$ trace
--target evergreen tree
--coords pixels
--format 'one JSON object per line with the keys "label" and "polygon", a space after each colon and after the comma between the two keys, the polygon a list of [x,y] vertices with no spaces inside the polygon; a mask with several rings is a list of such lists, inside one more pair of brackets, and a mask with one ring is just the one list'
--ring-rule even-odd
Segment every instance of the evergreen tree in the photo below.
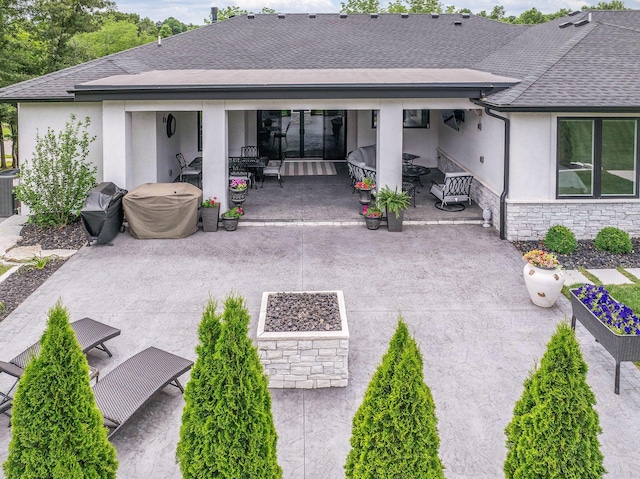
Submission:
{"label": "evergreen tree", "polygon": [[216,314],[216,303],[211,301],[207,304],[199,330],[198,357],[185,391],[185,401],[180,438],[177,450],[177,457],[184,479],[255,479],[277,479],[282,477],[282,471],[277,463],[276,450],[277,436],[271,412],[271,400],[265,376],[256,350],[247,334],[250,317],[242,298],[230,295],[225,301],[223,314]]}
{"label": "evergreen tree", "polygon": [[351,442],[352,448],[348,455],[345,467],[347,479],[364,479],[384,477],[410,479],[444,479],[442,463],[438,457],[439,439],[436,426],[435,407],[431,393],[423,378],[422,357],[414,339],[410,337],[406,323],[400,318],[389,348],[368,387],[362,404],[354,416]]}
{"label": "evergreen tree", "polygon": [[98,408],[90,385],[88,364],[69,322],[67,310],[59,302],[50,310],[48,325],[40,341],[41,347],[40,354],[29,362],[18,385],[12,409],[12,437],[7,460],[3,465],[6,479],[31,479],[52,478],[57,479],[116,478],[117,463],[115,448],[109,443],[101,414]]}
{"label": "evergreen tree", "polygon": [[597,435],[601,432],[598,415],[594,408],[595,397],[586,381],[587,366],[583,359],[574,331],[565,323],[561,323],[548,344],[538,370],[532,373],[524,382],[524,392],[514,409],[514,417],[506,429],[508,452],[504,467],[506,479],[544,478],[549,479],[591,479],[602,478],[605,472]]}

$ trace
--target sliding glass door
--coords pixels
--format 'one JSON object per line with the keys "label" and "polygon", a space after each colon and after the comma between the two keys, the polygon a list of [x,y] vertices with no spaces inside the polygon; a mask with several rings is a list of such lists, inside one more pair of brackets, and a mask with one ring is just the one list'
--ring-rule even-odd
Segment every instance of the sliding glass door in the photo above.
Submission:
{"label": "sliding glass door", "polygon": [[344,159],[346,152],[345,130],[346,118],[346,111],[342,110],[263,110],[258,112],[258,131],[257,136],[261,152],[273,159],[279,158],[286,153],[288,157],[323,159],[331,160],[336,159]]}

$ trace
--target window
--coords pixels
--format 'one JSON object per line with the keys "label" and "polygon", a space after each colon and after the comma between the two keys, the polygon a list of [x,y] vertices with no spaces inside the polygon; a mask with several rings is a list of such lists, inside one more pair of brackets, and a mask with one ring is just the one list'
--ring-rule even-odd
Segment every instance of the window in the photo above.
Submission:
{"label": "window", "polygon": [[638,197],[638,120],[634,118],[558,118],[557,160],[557,197],[586,197],[591,198],[614,197]]}

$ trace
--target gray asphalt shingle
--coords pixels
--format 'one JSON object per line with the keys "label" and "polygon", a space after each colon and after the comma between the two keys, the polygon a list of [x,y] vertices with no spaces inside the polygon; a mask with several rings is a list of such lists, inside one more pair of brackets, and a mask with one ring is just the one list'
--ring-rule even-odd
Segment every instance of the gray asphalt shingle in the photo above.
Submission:
{"label": "gray asphalt shingle", "polygon": [[68,93],[75,85],[116,75],[168,70],[316,69],[469,68],[523,80],[519,85],[491,96],[489,102],[497,106],[526,107],[591,107],[640,106],[640,84],[637,80],[640,67],[640,11],[593,11],[591,23],[578,27],[559,28],[560,24],[588,19],[589,11],[538,25],[512,25],[472,15],[468,19],[456,14],[438,16],[412,14],[405,18],[397,14],[380,14],[377,19],[367,15],[352,15],[342,18],[337,14],[319,14],[312,18],[305,14],[271,15],[241,16],[161,40],[162,46],[152,43],[4,88],[0,92],[0,98],[25,101],[47,99],[72,100],[73,96]]}

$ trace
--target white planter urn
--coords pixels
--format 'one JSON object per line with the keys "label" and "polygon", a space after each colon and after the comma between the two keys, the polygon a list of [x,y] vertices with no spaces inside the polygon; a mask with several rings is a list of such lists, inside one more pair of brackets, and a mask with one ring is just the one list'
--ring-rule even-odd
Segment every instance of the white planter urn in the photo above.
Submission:
{"label": "white planter urn", "polygon": [[524,268],[524,280],[531,299],[534,304],[541,307],[550,307],[554,304],[561,292],[565,280],[563,271],[558,269],[546,268],[539,268],[527,263]]}

